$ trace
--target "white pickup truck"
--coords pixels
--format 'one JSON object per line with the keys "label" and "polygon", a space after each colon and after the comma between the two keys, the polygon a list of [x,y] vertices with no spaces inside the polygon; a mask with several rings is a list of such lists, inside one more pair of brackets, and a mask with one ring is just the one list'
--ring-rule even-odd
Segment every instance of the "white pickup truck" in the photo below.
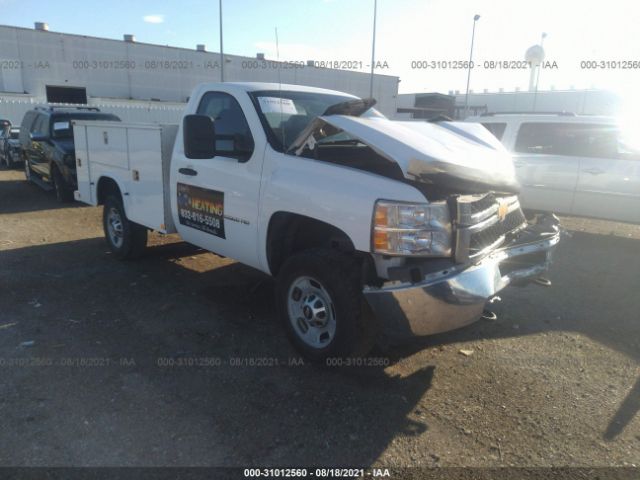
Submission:
{"label": "white pickup truck", "polygon": [[191,95],[181,126],[163,126],[75,121],[74,126],[78,183],[75,199],[93,205],[104,204],[104,231],[111,250],[120,258],[135,258],[145,248],[148,230],[178,234],[187,242],[234,259],[276,277],[277,308],[290,339],[301,353],[314,360],[366,354],[379,334],[396,336],[433,334],[461,327],[479,319],[487,301],[508,284],[525,284],[539,279],[548,268],[551,251],[560,239],[558,220],[552,216],[540,217],[535,225],[527,223],[519,205],[512,159],[499,142],[480,124],[393,122],[372,108],[375,101],[329,90],[289,85],[250,83],[200,84]]}

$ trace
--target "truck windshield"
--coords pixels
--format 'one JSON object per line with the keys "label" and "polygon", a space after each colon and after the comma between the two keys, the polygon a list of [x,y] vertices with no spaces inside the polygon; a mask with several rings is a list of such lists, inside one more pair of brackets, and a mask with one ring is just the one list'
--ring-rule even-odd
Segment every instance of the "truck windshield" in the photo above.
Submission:
{"label": "truck windshield", "polygon": [[89,120],[112,121],[120,121],[120,118],[112,114],[100,113],[91,113],[75,114],[72,113],[66,114],[52,116],[51,123],[51,137],[56,139],[73,138],[73,129],[71,123],[74,120]]}
{"label": "truck windshield", "polygon": [[[258,91],[250,94],[253,100],[268,137],[270,143],[276,151],[287,151],[293,142],[314,118],[321,115],[330,107],[337,104],[354,100],[356,97],[311,92],[289,91],[279,91]],[[363,113],[362,117],[384,117],[376,110],[372,108]],[[345,132],[339,136],[330,140],[347,141],[352,140]]]}

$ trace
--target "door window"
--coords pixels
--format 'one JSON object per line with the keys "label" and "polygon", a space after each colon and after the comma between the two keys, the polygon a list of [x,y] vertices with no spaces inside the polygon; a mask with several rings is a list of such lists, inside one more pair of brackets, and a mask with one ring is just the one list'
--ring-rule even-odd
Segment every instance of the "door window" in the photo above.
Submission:
{"label": "door window", "polygon": [[22,121],[21,126],[20,132],[19,136],[21,144],[25,145],[28,143],[32,125],[36,116],[35,112],[31,111],[26,113]]}
{"label": "door window", "polygon": [[21,130],[26,132],[30,132],[33,125],[34,121],[37,117],[37,115],[33,112],[30,112],[26,113],[21,125],[22,129]]}
{"label": "door window", "polygon": [[618,158],[622,159],[640,161],[640,142],[638,139],[638,135],[636,130],[628,131],[622,129],[618,137],[617,148]]}
{"label": "door window", "polygon": [[31,128],[31,132],[41,135],[49,135],[49,126],[48,117],[44,115],[39,115]]}
{"label": "door window", "polygon": [[245,161],[251,157],[254,149],[254,143],[248,123],[244,114],[236,99],[228,94],[220,92],[210,92],[204,95],[196,113],[203,115],[208,115],[214,120],[215,132],[216,154]]}
{"label": "door window", "polygon": [[616,126],[603,124],[555,123],[535,122],[537,123],[522,123],[516,140],[515,151],[521,153],[548,154],[555,155],[589,157],[594,158],[617,158],[619,145],[618,138],[619,134]]}

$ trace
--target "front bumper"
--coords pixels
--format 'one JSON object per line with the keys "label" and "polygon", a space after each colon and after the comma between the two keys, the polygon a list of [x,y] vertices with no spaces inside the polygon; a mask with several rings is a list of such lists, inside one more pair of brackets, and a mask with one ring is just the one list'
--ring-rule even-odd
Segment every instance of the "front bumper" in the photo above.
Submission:
{"label": "front bumper", "polygon": [[364,296],[383,326],[386,333],[396,336],[419,336],[435,334],[462,327],[479,319],[488,300],[509,284],[525,284],[536,279],[547,270],[550,264],[552,251],[560,239],[559,219],[549,214],[523,231],[516,240],[496,250],[475,264],[463,265],[427,275],[421,282],[393,284],[380,287],[364,287]]}

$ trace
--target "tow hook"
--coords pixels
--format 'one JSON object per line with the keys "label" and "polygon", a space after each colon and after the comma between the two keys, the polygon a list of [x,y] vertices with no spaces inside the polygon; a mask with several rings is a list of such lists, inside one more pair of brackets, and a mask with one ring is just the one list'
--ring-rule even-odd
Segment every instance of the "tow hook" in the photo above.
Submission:
{"label": "tow hook", "polygon": [[497,314],[487,309],[484,309],[481,316],[482,319],[487,320],[493,321],[497,320],[498,317]]}
{"label": "tow hook", "polygon": [[[486,308],[485,308],[482,313],[481,318],[487,320],[493,321],[497,320],[498,317],[496,313]],[[489,305],[494,303],[502,301],[501,297],[496,295],[496,296],[491,297],[488,301]]]}
{"label": "tow hook", "polygon": [[546,287],[550,287],[552,284],[552,282],[548,279],[544,277],[539,277],[535,279],[534,282],[538,285]]}

